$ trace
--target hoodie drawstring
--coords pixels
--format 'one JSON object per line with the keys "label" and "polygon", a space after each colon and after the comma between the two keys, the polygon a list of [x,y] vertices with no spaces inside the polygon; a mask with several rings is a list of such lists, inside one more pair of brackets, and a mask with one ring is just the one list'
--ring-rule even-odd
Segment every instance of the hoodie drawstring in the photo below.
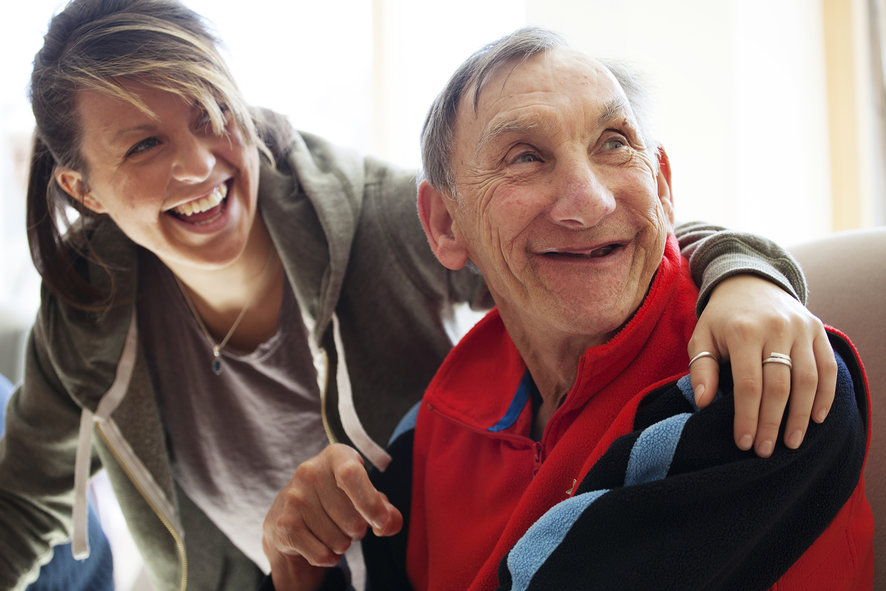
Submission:
{"label": "hoodie drawstring", "polygon": [[343,429],[358,450],[377,468],[381,471],[385,470],[391,462],[391,456],[369,436],[359,419],[354,403],[352,388],[348,373],[344,347],[340,331],[340,326],[337,318],[334,314],[332,318],[333,324],[334,340],[338,361],[336,365],[336,380],[338,395],[338,409]]}
{"label": "hoodie drawstring", "polygon": [[125,341],[120,360],[117,366],[114,382],[100,400],[95,412],[86,408],[82,410],[75,461],[72,549],[73,557],[79,561],[89,557],[88,526],[88,509],[87,488],[90,475],[90,459],[93,429],[95,424],[105,422],[121,402],[127,390],[135,364],[137,345],[137,325],[134,311]]}

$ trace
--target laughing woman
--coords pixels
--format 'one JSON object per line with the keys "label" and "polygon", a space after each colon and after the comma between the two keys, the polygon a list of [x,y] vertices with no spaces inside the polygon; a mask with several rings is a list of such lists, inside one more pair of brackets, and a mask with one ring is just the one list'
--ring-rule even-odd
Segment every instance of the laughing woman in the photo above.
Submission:
{"label": "laughing woman", "polygon": [[[53,19],[34,64],[30,94],[37,125],[28,188],[28,232],[33,260],[43,279],[41,306],[29,340],[25,377],[10,402],[0,461],[0,588],[23,588],[56,545],[72,535],[75,554],[87,553],[85,486],[90,475],[105,468],[157,589],[247,589],[256,586],[269,567],[262,545],[264,515],[297,466],[332,441],[351,443],[373,464],[385,466],[384,444],[400,417],[416,401],[451,346],[445,327],[455,304],[489,305],[483,278],[470,272],[447,272],[434,259],[416,217],[414,173],[333,146],[319,138],[292,130],[281,116],[246,106],[201,17],[173,0],[75,0]],[[684,227],[680,237],[702,287],[703,313],[690,356],[705,350],[751,373],[736,416],[736,442],[765,454],[784,412],[799,429],[826,414],[834,389],[822,327],[797,301],[806,295],[802,275],[783,250],[766,241],[706,227]],[[759,362],[770,331],[788,335],[795,370],[819,379],[795,384],[789,406],[787,385],[763,383]],[[714,392],[718,369],[710,358],[693,365],[693,383]]]}

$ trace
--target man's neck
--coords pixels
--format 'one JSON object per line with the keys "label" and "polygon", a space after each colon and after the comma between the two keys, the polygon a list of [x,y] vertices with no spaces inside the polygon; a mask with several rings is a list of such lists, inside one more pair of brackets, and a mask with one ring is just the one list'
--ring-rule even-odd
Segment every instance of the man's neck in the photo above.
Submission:
{"label": "man's neck", "polygon": [[541,439],[546,425],[575,383],[579,361],[588,347],[596,344],[591,339],[574,337],[568,338],[556,338],[550,331],[536,330],[530,335],[519,323],[508,322],[507,313],[499,310],[504,324],[527,367],[537,389],[538,399],[533,406],[534,410],[532,437],[537,440]]}

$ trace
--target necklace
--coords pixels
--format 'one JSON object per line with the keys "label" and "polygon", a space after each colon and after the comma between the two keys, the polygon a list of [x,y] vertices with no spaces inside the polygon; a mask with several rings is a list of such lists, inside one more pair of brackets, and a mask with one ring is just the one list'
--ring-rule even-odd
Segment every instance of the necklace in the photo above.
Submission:
{"label": "necklace", "polygon": [[[216,343],[212,337],[200,315],[199,315],[184,286],[177,276],[173,272],[173,276],[178,286],[191,313],[196,320],[201,330],[212,346],[212,351],[213,357],[211,363],[212,370],[217,375],[221,375],[223,368],[221,357],[221,352],[235,332],[255,296],[255,291],[250,295],[228,332],[220,342]],[[269,267],[275,251],[272,245],[269,248],[268,256],[257,278],[261,278]]]}

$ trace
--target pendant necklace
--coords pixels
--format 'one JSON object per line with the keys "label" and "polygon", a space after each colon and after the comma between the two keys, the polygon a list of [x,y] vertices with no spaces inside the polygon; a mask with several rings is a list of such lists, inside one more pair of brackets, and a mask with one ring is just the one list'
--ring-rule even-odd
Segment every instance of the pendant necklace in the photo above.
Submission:
{"label": "pendant necklace", "polygon": [[[181,292],[190,311],[196,320],[201,330],[212,346],[212,351],[213,357],[211,363],[212,370],[217,375],[221,375],[223,368],[221,357],[221,352],[235,332],[255,296],[255,291],[250,295],[228,332],[220,342],[216,343],[207,328],[201,317],[198,313],[187,292],[185,287],[174,272],[173,276]],[[272,260],[275,250],[272,244],[269,248],[269,253],[262,269],[258,276],[259,279],[263,277]]]}

